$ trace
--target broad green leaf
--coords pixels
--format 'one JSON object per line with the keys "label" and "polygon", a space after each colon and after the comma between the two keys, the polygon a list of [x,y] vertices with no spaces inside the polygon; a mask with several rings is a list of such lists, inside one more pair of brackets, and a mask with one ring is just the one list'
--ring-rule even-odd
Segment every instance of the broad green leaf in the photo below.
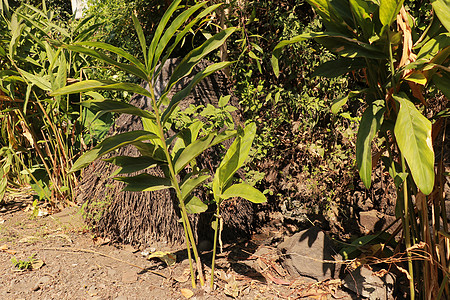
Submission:
{"label": "broad green leaf", "polygon": [[190,177],[184,181],[180,187],[182,194],[182,199],[184,200],[190,195],[192,191],[210,177],[210,175],[203,175],[195,177]]}
{"label": "broad green leaf", "polygon": [[387,55],[378,48],[374,46],[367,43],[362,42],[355,39],[351,39],[344,36],[330,36],[324,37],[319,37],[314,39],[327,48],[332,52],[343,57],[350,58],[357,58],[355,57],[378,59],[382,59],[387,58]]}
{"label": "broad green leaf", "polygon": [[120,156],[116,156],[103,160],[113,164],[120,167],[117,172],[114,173],[114,175],[120,174],[131,173],[155,167],[161,164],[161,162],[159,162],[150,157],[146,157],[144,156],[140,157]]}
{"label": "broad green leaf", "polygon": [[191,144],[186,147],[181,153],[174,163],[174,170],[177,175],[185,166],[211,146],[211,143],[215,136],[215,133],[211,133],[206,136],[202,138],[197,140]]}
{"label": "broad green leaf", "polygon": [[135,143],[139,141],[149,140],[157,138],[157,136],[151,133],[141,130],[126,132],[112,136],[107,138],[98,145],[91,150],[85,153],[79,158],[77,159],[69,172],[74,172],[79,170],[85,167],[92,162],[102,156],[123,146]]}
{"label": "broad green leaf", "polygon": [[222,190],[229,182],[232,177],[237,171],[238,169],[242,167],[244,163],[247,158],[256,133],[256,127],[255,123],[250,123],[245,127],[244,132],[242,136],[238,136],[227,151],[222,161],[216,171],[213,181],[213,191],[216,201],[220,199],[216,198],[220,195]]}
{"label": "broad green leaf", "polygon": [[225,107],[227,105],[231,98],[231,95],[223,96],[224,95],[220,96],[219,103],[218,102],[220,108],[221,107]]}
{"label": "broad green leaf", "polygon": [[380,35],[381,37],[385,31],[389,28],[399,12],[403,4],[404,0],[380,0],[379,17],[380,21],[382,25],[383,26]]}
{"label": "broad green leaf", "polygon": [[118,101],[108,100],[89,100],[81,102],[81,105],[98,110],[99,110],[103,113],[109,112],[124,113],[138,116],[149,119],[155,119],[153,113],[143,110],[130,104]]}
{"label": "broad green leaf", "polygon": [[410,170],[415,183],[422,192],[427,195],[432,192],[434,185],[434,154],[431,133],[431,122],[419,112],[411,101],[403,94],[401,95],[393,95],[394,99],[400,103],[400,108],[395,125],[394,132],[399,148],[405,158]]}
{"label": "broad green leaf", "polygon": [[437,16],[441,22],[444,27],[450,32],[450,13],[449,15],[450,7],[450,1],[448,0],[432,0],[431,2],[434,12]]}
{"label": "broad green leaf", "polygon": [[68,94],[85,92],[89,91],[104,90],[116,90],[127,91],[131,93],[135,93],[150,97],[152,95],[146,89],[136,84],[130,83],[117,83],[112,81],[100,80],[84,80],[86,81],[77,82],[73,84],[66,86],[51,93],[51,96],[64,95]]}
{"label": "broad green leaf", "polygon": [[132,14],[132,18],[135,29],[139,40],[144,58],[145,64],[147,67],[149,64],[149,63],[147,59],[147,53],[146,40],[143,31],[143,29],[140,23],[135,14]]}
{"label": "broad green leaf", "polygon": [[344,97],[339,98],[334,100],[331,107],[331,110],[333,114],[337,114],[343,105],[345,105],[349,99],[353,98],[359,95],[365,91],[366,90],[363,90],[359,91],[353,91],[349,92],[349,94]]}
{"label": "broad green leaf", "polygon": [[351,59],[347,58],[338,58],[338,59],[326,62],[317,67],[312,74],[312,76],[320,76],[330,78],[334,78],[345,74],[350,72],[354,70],[358,70],[367,67],[365,60],[360,58]]}
{"label": "broad green leaf", "polygon": [[352,11],[355,17],[358,24],[359,24],[363,31],[364,37],[367,39],[371,37],[373,33],[373,23],[371,15],[373,12],[369,5],[370,2],[365,0],[350,0],[349,3]]}
{"label": "broad green leaf", "polygon": [[24,70],[20,69],[19,70],[20,74],[29,82],[34,85],[38,86],[41,89],[45,91],[51,91],[52,89],[51,83],[47,80],[41,76],[37,75],[34,75]]}
{"label": "broad green leaf", "polygon": [[383,100],[378,100],[368,106],[363,115],[357,134],[356,151],[356,160],[360,176],[366,188],[369,188],[371,184],[372,162],[372,140],[380,128],[382,123],[385,109]]}
{"label": "broad green leaf", "polygon": [[125,191],[156,191],[171,188],[171,183],[170,179],[151,175],[146,173],[140,174],[135,176],[129,177],[115,177],[114,179],[118,181],[124,182],[128,185],[122,190]]}
{"label": "broad green leaf", "polygon": [[433,75],[432,80],[438,89],[440,89],[443,94],[449,99],[450,99],[450,73],[448,72],[442,71],[444,72],[438,72]]}
{"label": "broad green leaf", "polygon": [[[216,63],[207,67],[203,70],[197,73],[186,87],[180,91],[175,94],[172,98],[168,106],[163,113],[162,118],[164,124],[168,119],[178,104],[191,93],[192,90],[201,80],[217,71],[227,67],[233,63],[229,62],[219,62],[221,63]],[[163,99],[165,95],[161,98]]]}
{"label": "broad green leaf", "polygon": [[[79,43],[72,45],[66,45],[65,48],[72,51],[88,55],[92,57],[96,58],[109,64],[116,66],[126,72],[134,75],[144,80],[148,80],[147,73],[140,68],[142,64],[140,62],[138,65],[121,63],[111,58],[105,54],[95,49],[89,48],[81,45],[84,44],[88,44],[85,42],[83,43]],[[111,48],[106,50],[110,51],[114,48],[113,46],[105,47],[103,43],[101,49],[106,48]],[[95,43],[98,45],[95,47],[101,47],[100,43]],[[126,57],[130,58],[131,54]],[[90,44],[96,44],[91,42]]]}
{"label": "broad green leaf", "polygon": [[[167,163],[167,159],[164,151],[161,147],[157,146],[153,143],[151,143],[138,141],[133,143],[133,146],[137,148],[141,155],[153,158],[154,159],[161,162]],[[154,140],[159,140],[155,138]]]}
{"label": "broad green leaf", "polygon": [[450,33],[447,32],[439,35],[429,40],[426,44],[421,47],[419,52],[417,55],[417,60],[419,60],[424,59],[428,61],[432,59],[442,50],[449,47],[450,45]]}
{"label": "broad green leaf", "polygon": [[204,57],[224,44],[226,40],[230,35],[236,31],[236,27],[231,27],[217,33],[211,38],[206,41],[200,46],[192,50],[180,63],[175,69],[167,85],[166,91],[170,90],[177,81],[186,76],[190,74],[195,65],[201,61]]}
{"label": "broad green leaf", "polygon": [[208,205],[202,202],[198,197],[194,196],[186,203],[185,204],[186,209],[188,213],[192,214],[205,212],[208,208]]}
{"label": "broad green leaf", "polygon": [[253,203],[263,203],[267,201],[267,200],[263,193],[258,190],[252,186],[246,183],[238,183],[240,184],[235,184],[226,189],[222,194],[221,198],[225,200],[226,199],[233,197],[240,197],[245,199]]}
{"label": "broad green leaf", "polygon": [[334,32],[317,32],[313,33],[307,33],[299,35],[290,39],[279,42],[275,47],[272,54],[271,61],[272,67],[276,76],[279,77],[279,70],[278,61],[283,48],[289,45],[310,39],[314,39],[337,54],[349,58],[361,57],[366,58],[386,58],[385,54],[375,47],[366,43],[348,37],[340,33]]}

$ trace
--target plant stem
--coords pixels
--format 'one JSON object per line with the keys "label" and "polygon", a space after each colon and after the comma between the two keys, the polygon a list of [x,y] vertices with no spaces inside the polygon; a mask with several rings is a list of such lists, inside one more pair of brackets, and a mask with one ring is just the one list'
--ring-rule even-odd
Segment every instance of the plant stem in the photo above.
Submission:
{"label": "plant stem", "polygon": [[217,244],[218,232],[219,225],[220,207],[220,200],[217,204],[216,217],[216,222],[214,228],[214,235],[213,250],[213,254],[211,266],[211,284],[210,282],[211,291],[214,287],[214,278],[215,260],[217,248]]}
{"label": "plant stem", "polygon": [[[177,197],[179,201],[185,234],[188,254],[191,270],[191,276],[193,273],[192,266],[192,262],[190,258],[190,254],[189,239],[191,244],[195,259],[199,276],[201,286],[204,286],[204,279],[201,266],[201,262],[198,253],[193,233],[190,224],[187,212],[179,184],[177,180],[177,176],[173,165],[172,158],[170,154],[164,137],[164,133],[158,108],[156,98],[154,94],[153,87],[149,81],[150,92],[152,97],[152,104],[155,115],[156,120],[156,124],[159,130],[159,135],[166,158],[168,163],[168,167],[170,174],[172,184],[176,192]],[[193,287],[195,287],[195,278],[193,281]]]}
{"label": "plant stem", "polygon": [[[411,253],[408,250],[411,246],[410,228],[409,221],[409,210],[408,208],[409,204],[408,197],[407,182],[407,178],[403,181],[404,213],[404,225],[405,239],[405,243],[408,259],[408,269],[410,277],[409,282],[410,280],[410,298],[415,299],[414,283],[413,268]],[[406,171],[405,159],[402,153],[400,153],[401,155],[402,172],[405,173]]]}

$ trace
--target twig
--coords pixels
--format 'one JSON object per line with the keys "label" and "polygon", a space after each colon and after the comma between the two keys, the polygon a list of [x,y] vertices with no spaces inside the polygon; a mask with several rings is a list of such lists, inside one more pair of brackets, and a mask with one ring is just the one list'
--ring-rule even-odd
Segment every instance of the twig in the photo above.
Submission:
{"label": "twig", "polygon": [[65,251],[63,252],[71,253],[82,252],[95,254],[103,256],[129,265],[140,269],[146,271],[150,272],[154,274],[162,277],[166,279],[167,279],[167,276],[159,272],[147,269],[137,265],[131,263],[111,256],[100,252],[88,249],[76,248],[63,248],[57,247],[55,248],[44,248],[41,250]]}

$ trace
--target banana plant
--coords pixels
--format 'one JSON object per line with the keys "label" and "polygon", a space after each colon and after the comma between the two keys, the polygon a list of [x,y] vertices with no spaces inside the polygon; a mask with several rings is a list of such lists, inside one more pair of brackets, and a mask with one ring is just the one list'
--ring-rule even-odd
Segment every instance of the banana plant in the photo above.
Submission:
{"label": "banana plant", "polygon": [[[381,159],[393,178],[398,190],[398,199],[396,209],[397,216],[402,218],[406,249],[410,249],[416,241],[428,241],[429,249],[434,249],[434,242],[426,234],[427,221],[419,222],[423,227],[422,234],[415,230],[417,217],[412,206],[411,196],[425,199],[425,195],[430,195],[428,202],[435,197],[432,193],[435,189],[435,155],[433,147],[433,141],[443,124],[438,120],[449,116],[448,107],[429,119],[424,116],[430,99],[426,99],[425,92],[429,95],[436,95],[437,91],[447,98],[450,96],[450,71],[449,67],[450,41],[450,21],[448,14],[450,8],[447,0],[431,0],[432,12],[427,20],[427,24],[419,24],[407,11],[403,5],[404,0],[342,0],[338,1],[318,0],[306,0],[321,18],[327,31],[303,34],[281,42],[273,49],[272,66],[277,77],[280,73],[278,63],[283,47],[307,39],[314,39],[336,55],[336,59],[326,62],[314,71],[314,75],[332,78],[340,76],[352,71],[361,70],[367,84],[367,88],[349,93],[346,97],[335,100],[330,107],[335,114],[351,98],[359,97],[365,101],[365,111],[362,117],[357,135],[356,150],[356,161],[361,179],[368,189],[371,184],[372,169]],[[407,250],[411,298],[414,298],[415,290],[411,252]],[[446,284],[449,274],[444,272],[444,279],[440,289],[430,288],[426,290],[427,295],[442,295],[442,291],[450,292]],[[372,143],[377,134],[385,143],[380,152],[372,153]],[[440,253],[438,259],[445,270],[449,264]],[[424,270],[425,282],[429,283],[430,272]],[[446,219],[444,217],[444,230],[448,230]],[[426,25],[424,31],[419,30],[419,25]],[[442,249],[443,253],[449,253],[449,247]],[[422,208],[423,218],[427,218],[424,210],[425,204]],[[435,207],[438,216],[442,211]],[[433,269],[430,263],[426,268]],[[437,244],[438,237],[433,237]],[[432,258],[434,252],[429,250]]]}
{"label": "banana plant", "polygon": [[[199,120],[193,122],[187,127],[175,133],[169,131],[173,116],[179,104],[203,78],[230,65],[230,62],[221,62],[210,65],[193,76],[184,88],[170,96],[174,85],[180,80],[190,75],[194,67],[206,56],[221,46],[236,29],[231,27],[221,31],[187,54],[175,69],[162,92],[160,98],[156,97],[155,86],[165,61],[190,30],[222,4],[207,6],[207,2],[199,2],[173,17],[180,6],[181,0],[173,1],[162,18],[148,47],[141,25],[135,16],[132,17],[142,50],[142,61],[121,49],[105,43],[95,42],[77,42],[60,46],[67,49],[93,57],[123,70],[148,83],[149,90],[133,83],[98,80],[87,80],[64,87],[52,93],[54,97],[75,93],[91,93],[100,90],[120,90],[143,95],[151,101],[152,111],[143,110],[126,103],[107,99],[87,100],[81,103],[86,107],[94,108],[102,113],[109,112],[132,114],[141,117],[144,129],[110,136],[94,148],[84,154],[74,163],[71,172],[78,171],[96,159],[121,147],[133,144],[140,152],[140,158],[121,156],[112,157],[106,160],[120,167],[117,174],[130,173],[158,167],[163,171],[164,176],[155,176],[144,172],[135,176],[119,176],[114,179],[127,183],[124,190],[133,191],[155,191],[163,189],[173,189],[178,199],[186,240],[186,244],[190,266],[192,286],[196,285],[191,253],[192,248],[201,286],[205,285],[201,268],[201,264],[190,222],[187,213],[201,213],[207,209],[208,205],[192,194],[197,187],[206,183],[211,176],[204,170],[199,170],[195,162],[196,158],[206,150],[231,138],[236,138],[235,143],[242,140],[239,130],[232,128],[219,131],[204,130],[206,125]],[[243,134],[251,128],[255,129],[254,125],[248,125]],[[111,54],[117,55],[123,62],[114,59]]]}

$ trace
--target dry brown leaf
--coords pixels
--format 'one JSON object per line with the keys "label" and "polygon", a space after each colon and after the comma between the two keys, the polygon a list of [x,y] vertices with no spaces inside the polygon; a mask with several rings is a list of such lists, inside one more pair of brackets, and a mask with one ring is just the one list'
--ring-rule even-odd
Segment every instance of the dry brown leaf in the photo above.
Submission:
{"label": "dry brown leaf", "polygon": [[36,270],[39,269],[45,264],[43,260],[40,259],[32,261],[31,266],[32,270]]}
{"label": "dry brown leaf", "polygon": [[194,295],[193,291],[192,291],[189,289],[185,288],[181,288],[180,291],[183,296],[188,299],[192,297]]}
{"label": "dry brown leaf", "polygon": [[178,282],[183,283],[187,281],[188,281],[188,280],[190,276],[190,269],[188,268],[186,268],[180,276],[176,276],[172,277]]}
{"label": "dry brown leaf", "polygon": [[292,283],[291,282],[283,279],[272,276],[270,273],[265,274],[271,279],[271,281],[275,283],[276,284],[280,285],[284,285],[288,286]]}
{"label": "dry brown leaf", "polygon": [[10,250],[8,246],[5,244],[0,246],[0,251],[2,251],[12,255],[16,254],[17,251],[13,250]]}

